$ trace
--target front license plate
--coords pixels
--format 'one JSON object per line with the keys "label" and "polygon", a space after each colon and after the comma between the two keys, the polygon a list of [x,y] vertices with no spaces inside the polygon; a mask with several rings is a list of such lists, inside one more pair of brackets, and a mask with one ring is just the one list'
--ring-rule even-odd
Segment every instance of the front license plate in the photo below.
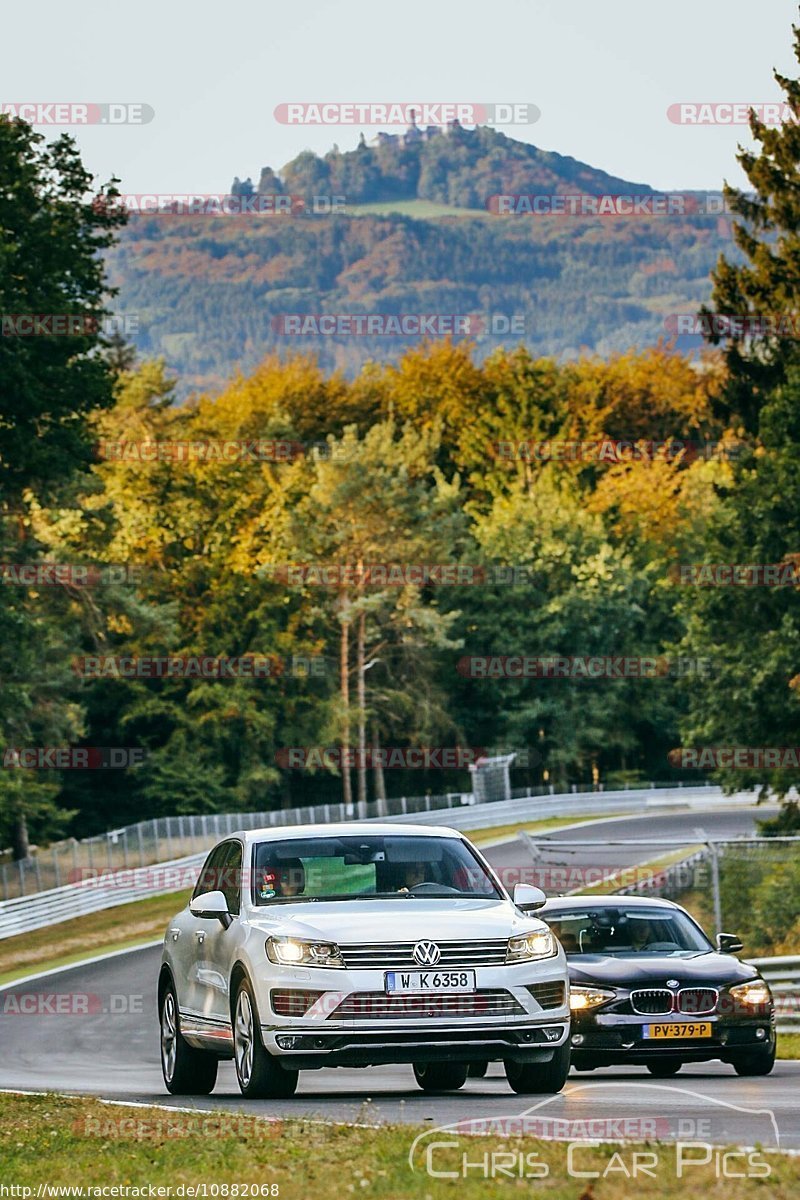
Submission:
{"label": "front license plate", "polygon": [[476,991],[475,972],[471,970],[450,971],[433,970],[429,971],[386,972],[386,993],[427,994],[449,992],[472,992]]}
{"label": "front license plate", "polygon": [[698,1022],[690,1023],[669,1022],[671,1023],[653,1024],[643,1027],[643,1037],[654,1039],[695,1038],[707,1038],[712,1036],[712,1026],[710,1022]]}

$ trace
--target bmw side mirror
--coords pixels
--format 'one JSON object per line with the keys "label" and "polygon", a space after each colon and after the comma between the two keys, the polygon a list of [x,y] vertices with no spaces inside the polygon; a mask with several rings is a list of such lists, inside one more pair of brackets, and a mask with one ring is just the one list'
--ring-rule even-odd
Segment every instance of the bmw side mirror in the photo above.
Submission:
{"label": "bmw side mirror", "polygon": [[545,905],[547,900],[545,893],[539,888],[531,885],[521,884],[516,884],[513,893],[513,899],[515,906],[524,911],[531,911],[539,909]]}
{"label": "bmw side mirror", "polygon": [[718,951],[722,953],[735,953],[743,950],[743,944],[737,935],[722,932],[717,934],[716,941]]}
{"label": "bmw side mirror", "polygon": [[219,919],[225,928],[233,922],[228,910],[228,903],[223,892],[218,890],[206,893],[192,898],[189,905],[191,913],[196,917],[202,919]]}

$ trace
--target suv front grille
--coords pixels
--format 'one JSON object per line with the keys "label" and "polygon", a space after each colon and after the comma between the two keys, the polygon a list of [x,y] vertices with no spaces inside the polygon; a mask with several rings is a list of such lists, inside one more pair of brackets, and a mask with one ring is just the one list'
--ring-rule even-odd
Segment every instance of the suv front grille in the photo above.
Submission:
{"label": "suv front grille", "polygon": [[[338,944],[347,969],[374,969],[419,968],[420,964],[412,957],[416,940],[392,944],[378,943],[362,943]],[[506,963],[508,939],[479,940],[437,941],[442,956],[435,965],[436,969],[453,966],[472,967],[501,965]]]}
{"label": "suv front grille", "polygon": [[660,1014],[665,1014],[673,1011],[673,993],[665,989],[643,989],[632,991],[630,997],[631,1006],[634,1012],[647,1015]]}
{"label": "suv front grille", "polygon": [[561,1007],[565,1002],[565,984],[560,981],[552,981],[527,985],[527,989],[543,1010]]}
{"label": "suv front grille", "polygon": [[485,989],[472,993],[463,993],[424,995],[385,994],[381,992],[355,993],[347,996],[331,1014],[329,1019],[363,1020],[415,1018],[431,1016],[461,1017],[521,1016],[525,1011],[512,994],[502,989]]}

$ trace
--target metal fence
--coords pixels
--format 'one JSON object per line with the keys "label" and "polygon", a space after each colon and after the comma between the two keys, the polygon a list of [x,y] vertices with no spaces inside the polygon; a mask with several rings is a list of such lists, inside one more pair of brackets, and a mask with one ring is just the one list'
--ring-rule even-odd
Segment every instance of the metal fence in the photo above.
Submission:
{"label": "metal fence", "polygon": [[[480,802],[473,793],[452,792],[444,794],[390,798],[379,802],[345,804],[337,803],[252,813],[224,813],[162,817],[115,829],[92,837],[60,841],[33,853],[26,860],[10,861],[10,852],[0,853],[0,899],[4,901],[56,888],[78,881],[87,871],[128,869],[199,852],[235,829],[240,829],[356,819],[417,817],[444,809],[467,807]],[[566,796],[638,794],[642,789],[632,786],[604,794],[602,787],[582,787],[574,783]],[[511,790],[511,798],[556,797],[551,786]],[[680,790],[680,785],[653,783],[648,790]],[[685,794],[696,792],[698,788],[686,787]],[[708,787],[699,789],[707,794]]]}
{"label": "metal fence", "polygon": [[[74,879],[59,886],[0,901],[0,939],[44,927],[107,908],[192,887],[205,854],[215,841],[236,829],[247,829],[322,821],[326,824],[358,817],[359,805],[353,805],[350,815],[342,805],[325,805],[297,810],[280,810],[267,813],[228,814],[162,819],[132,829],[153,827],[149,841],[142,837],[142,845],[150,849],[149,863],[132,858],[129,838],[127,863],[122,829],[116,832],[123,854],[94,854],[91,866],[77,867]],[[723,798],[719,788],[710,787],[632,790],[518,796],[512,800],[475,804],[471,793],[399,799],[392,803],[402,810],[389,816],[371,811],[367,818],[444,825],[465,829],[478,829],[552,817],[591,815],[644,811],[649,807],[706,806]],[[752,803],[754,794],[747,792],[729,799]]]}
{"label": "metal fence", "polygon": [[[0,862],[0,895],[4,901],[60,887],[80,880],[88,872],[121,870],[171,860],[179,856],[201,852],[220,838],[238,829],[338,821],[394,814],[403,815],[421,813],[462,803],[460,792],[447,795],[396,798],[382,804],[332,804],[246,813],[222,813],[163,817],[108,831],[102,834],[78,840],[70,839],[55,843],[24,860]],[[473,799],[468,795],[465,804]]]}

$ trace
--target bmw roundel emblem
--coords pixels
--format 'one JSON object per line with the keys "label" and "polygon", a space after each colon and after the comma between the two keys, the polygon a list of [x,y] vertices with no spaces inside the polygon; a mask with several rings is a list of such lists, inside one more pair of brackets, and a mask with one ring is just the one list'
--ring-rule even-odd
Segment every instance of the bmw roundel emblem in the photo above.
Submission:
{"label": "bmw roundel emblem", "polygon": [[441,955],[441,951],[439,947],[436,943],[429,941],[419,941],[413,946],[412,956],[417,963],[423,966],[433,967],[439,962]]}
{"label": "bmw roundel emblem", "polygon": [[675,979],[668,979],[666,982],[666,986],[670,988],[677,988],[679,985],[679,981]]}

